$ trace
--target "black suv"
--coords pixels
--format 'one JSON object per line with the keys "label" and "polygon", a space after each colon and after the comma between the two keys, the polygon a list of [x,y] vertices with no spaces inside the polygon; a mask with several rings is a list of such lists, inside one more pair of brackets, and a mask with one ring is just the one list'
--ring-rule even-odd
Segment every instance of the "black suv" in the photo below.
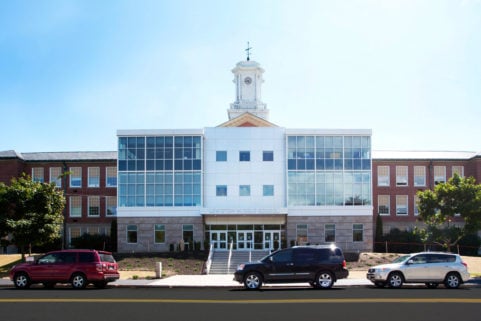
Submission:
{"label": "black suv", "polygon": [[347,278],[349,273],[346,267],[346,263],[341,249],[335,246],[296,246],[291,248],[277,251],[256,262],[251,262],[239,265],[234,275],[234,280],[244,284],[246,289],[260,289],[263,283],[295,283],[308,282],[312,287],[326,289],[331,288],[338,279]]}

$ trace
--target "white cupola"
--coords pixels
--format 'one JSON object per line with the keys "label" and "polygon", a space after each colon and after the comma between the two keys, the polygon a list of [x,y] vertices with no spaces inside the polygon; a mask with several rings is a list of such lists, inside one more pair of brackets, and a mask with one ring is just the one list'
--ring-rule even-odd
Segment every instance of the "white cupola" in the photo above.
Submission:
{"label": "white cupola", "polygon": [[246,112],[248,112],[268,121],[269,112],[266,108],[266,104],[263,103],[261,99],[261,86],[264,81],[263,78],[264,69],[261,68],[259,63],[250,60],[249,53],[248,51],[247,61],[240,61],[232,71],[234,75],[234,81],[236,88],[236,100],[232,103],[228,112],[229,120],[237,117]]}

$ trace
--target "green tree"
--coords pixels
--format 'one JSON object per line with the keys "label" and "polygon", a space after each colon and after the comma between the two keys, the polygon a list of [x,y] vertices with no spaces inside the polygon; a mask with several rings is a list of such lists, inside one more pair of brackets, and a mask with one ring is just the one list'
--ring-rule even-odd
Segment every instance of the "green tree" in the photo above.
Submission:
{"label": "green tree", "polygon": [[40,246],[53,240],[58,237],[61,230],[63,219],[62,211],[65,205],[65,199],[62,191],[58,190],[53,183],[41,183],[32,181],[26,174],[19,178],[13,178],[9,187],[4,184],[0,184],[0,230],[2,235],[11,234],[13,237],[12,242],[17,245],[23,256],[28,246]]}
{"label": "green tree", "polygon": [[[418,206],[419,210],[419,218],[426,224],[426,228],[417,228],[416,231],[421,237],[424,242],[431,241],[442,245],[448,251],[455,245],[465,236],[478,231],[481,226],[481,185],[476,184],[474,177],[463,178],[456,174],[448,182],[439,184],[435,186],[434,190],[427,190],[418,192],[419,202]],[[463,218],[464,224],[454,226],[453,222],[457,215]]]}

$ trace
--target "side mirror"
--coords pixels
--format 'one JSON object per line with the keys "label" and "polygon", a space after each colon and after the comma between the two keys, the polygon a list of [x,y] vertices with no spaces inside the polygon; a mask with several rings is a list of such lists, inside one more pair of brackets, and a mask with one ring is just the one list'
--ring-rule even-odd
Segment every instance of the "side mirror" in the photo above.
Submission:
{"label": "side mirror", "polygon": [[408,260],[406,264],[410,265],[415,263],[414,262],[411,258],[410,260]]}

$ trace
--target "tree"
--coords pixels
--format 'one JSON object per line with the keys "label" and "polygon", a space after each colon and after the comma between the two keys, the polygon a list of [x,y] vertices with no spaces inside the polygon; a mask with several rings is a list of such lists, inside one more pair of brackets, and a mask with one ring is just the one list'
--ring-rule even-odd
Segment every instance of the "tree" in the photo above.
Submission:
{"label": "tree", "polygon": [[[417,228],[416,230],[421,236],[424,242],[431,241],[442,245],[449,251],[451,247],[455,245],[465,236],[478,231],[481,226],[481,185],[476,184],[474,177],[463,178],[456,174],[448,182],[439,184],[435,186],[434,190],[427,190],[418,192],[419,202],[418,206],[419,210],[419,218],[426,223],[426,228]],[[464,224],[456,226],[452,223],[458,215],[463,218]]]}
{"label": "tree", "polygon": [[13,238],[12,241],[20,250],[23,256],[25,253],[26,247],[32,245],[36,245],[40,246],[51,241],[59,236],[62,227],[63,217],[62,212],[65,205],[65,199],[62,192],[56,188],[54,183],[41,183],[32,181],[25,173],[22,177],[12,179],[10,187],[0,183],[0,230],[3,235],[11,234]]}

